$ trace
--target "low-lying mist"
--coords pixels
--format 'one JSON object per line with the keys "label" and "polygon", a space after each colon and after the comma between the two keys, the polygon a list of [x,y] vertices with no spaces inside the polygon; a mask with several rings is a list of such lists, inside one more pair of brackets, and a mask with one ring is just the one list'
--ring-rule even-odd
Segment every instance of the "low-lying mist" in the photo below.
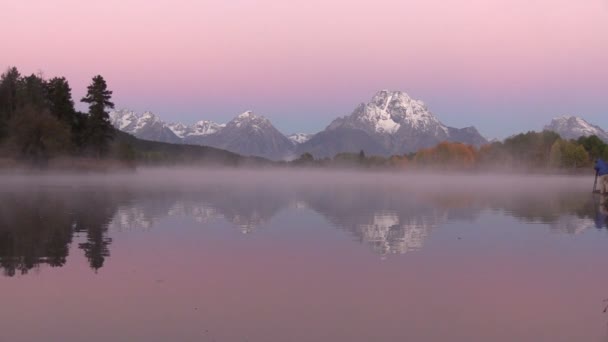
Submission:
{"label": "low-lying mist", "polygon": [[171,189],[185,191],[201,189],[213,186],[253,188],[264,188],[275,190],[297,189],[301,188],[327,190],[346,187],[354,187],[389,191],[426,192],[505,193],[505,192],[548,193],[564,191],[575,192],[591,192],[593,184],[593,176],[533,175],[501,174],[482,173],[476,174],[464,174],[429,172],[374,172],[307,169],[281,169],[187,168],[140,168],[134,172],[98,174],[60,173],[20,174],[0,175],[0,186],[5,189],[27,188],[34,186],[58,186],[63,187],[100,186],[108,188],[159,189]]}
{"label": "low-lying mist", "polygon": [[548,226],[551,231],[575,234],[594,228],[601,229],[608,226],[606,198],[591,194],[594,177],[487,174],[460,174],[372,172],[305,169],[242,169],[144,168],[132,173],[87,174],[47,173],[35,175],[0,175],[0,269],[9,276],[27,272],[38,264],[62,265],[66,262],[70,244],[76,234],[86,235],[87,242],[79,244],[93,269],[100,269],[110,254],[112,231],[143,230],[160,225],[166,219],[185,219],[205,227],[215,220],[223,221],[244,233],[253,233],[268,227],[281,213],[320,217],[334,227],[367,244],[378,254],[398,254],[420,249],[431,231],[446,224],[474,222],[483,216],[506,216],[517,221]]}

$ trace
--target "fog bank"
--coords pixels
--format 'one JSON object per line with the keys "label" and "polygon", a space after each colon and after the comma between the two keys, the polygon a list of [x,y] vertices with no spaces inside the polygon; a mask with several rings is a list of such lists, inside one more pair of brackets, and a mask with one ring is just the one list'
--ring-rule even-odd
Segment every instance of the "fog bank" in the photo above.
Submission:
{"label": "fog bank", "polygon": [[325,190],[335,187],[358,187],[415,192],[549,192],[561,191],[591,192],[593,184],[593,176],[488,174],[401,173],[389,172],[368,172],[333,170],[295,169],[230,169],[160,168],[141,168],[132,173],[104,174],[82,174],[52,173],[20,175],[0,175],[0,185],[4,188],[27,188],[33,186],[77,187],[82,186],[125,187],[131,188],[191,190],[202,189],[213,186],[264,187],[269,189],[308,188],[321,188]]}

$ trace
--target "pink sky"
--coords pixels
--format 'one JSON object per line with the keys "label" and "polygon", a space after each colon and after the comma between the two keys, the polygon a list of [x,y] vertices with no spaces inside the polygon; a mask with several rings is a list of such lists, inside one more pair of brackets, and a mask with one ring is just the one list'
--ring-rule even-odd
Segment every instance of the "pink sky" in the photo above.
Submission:
{"label": "pink sky", "polygon": [[568,113],[579,115],[608,129],[608,0],[533,0],[315,1],[179,1],[113,0],[109,1],[47,0],[16,1],[0,0],[0,68],[15,64],[24,74],[43,70],[46,76],[65,75],[70,80],[76,96],[81,96],[92,75],[103,74],[114,93],[117,106],[139,110],[152,110],[167,120],[191,122],[202,118],[224,121],[247,109],[266,115],[284,132],[320,130],[336,116],[349,114],[358,103],[366,101],[379,89],[402,90],[425,101],[436,115],[447,124],[458,126],[476,125],[487,136],[505,136],[524,129],[538,129],[553,116]]}

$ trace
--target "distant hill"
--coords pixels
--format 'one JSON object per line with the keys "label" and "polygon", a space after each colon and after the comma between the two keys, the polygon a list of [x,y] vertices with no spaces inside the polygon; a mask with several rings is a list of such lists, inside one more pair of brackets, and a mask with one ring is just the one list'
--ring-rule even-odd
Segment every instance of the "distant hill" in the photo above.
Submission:
{"label": "distant hill", "polygon": [[181,165],[186,164],[216,166],[261,166],[273,164],[272,162],[266,159],[258,157],[245,157],[235,153],[213,147],[183,144],[176,144],[145,140],[137,138],[132,135],[117,130],[113,145],[117,154],[131,153],[136,162],[143,164],[168,165],[179,164]]}

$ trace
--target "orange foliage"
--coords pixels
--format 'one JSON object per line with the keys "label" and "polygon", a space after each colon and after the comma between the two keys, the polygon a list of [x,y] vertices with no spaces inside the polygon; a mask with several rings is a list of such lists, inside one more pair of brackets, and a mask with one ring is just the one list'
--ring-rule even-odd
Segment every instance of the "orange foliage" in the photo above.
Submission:
{"label": "orange foliage", "polygon": [[466,144],[454,142],[440,142],[437,146],[430,148],[422,149],[417,152],[414,158],[415,164],[422,166],[439,166],[449,168],[469,168],[473,166],[477,160],[477,155],[478,153],[474,147]]}

